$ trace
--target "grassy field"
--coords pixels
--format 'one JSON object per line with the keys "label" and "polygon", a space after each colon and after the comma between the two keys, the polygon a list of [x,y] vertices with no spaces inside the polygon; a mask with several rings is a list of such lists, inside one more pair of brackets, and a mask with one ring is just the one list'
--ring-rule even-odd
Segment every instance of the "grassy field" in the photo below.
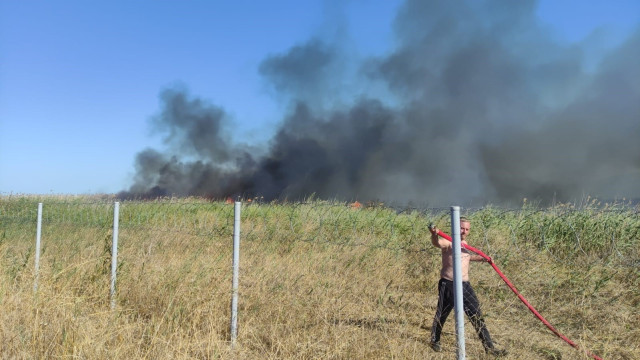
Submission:
{"label": "grassy field", "polygon": [[[121,202],[120,213],[117,296],[115,310],[111,310],[109,293],[114,199],[108,197],[0,196],[0,357],[6,359],[63,358],[120,359],[455,359],[453,314],[445,326],[442,353],[434,353],[428,346],[429,331],[420,326],[430,324],[435,310],[440,261],[439,251],[431,246],[426,229],[431,222],[448,231],[448,209],[391,209],[375,203],[358,209],[346,204],[314,200],[306,203],[243,204],[238,341],[233,349],[230,343],[231,266],[234,205],[192,198]],[[492,207],[464,212],[473,221],[469,243],[493,257],[497,265],[538,311],[567,337],[605,359],[640,359],[640,210],[628,204],[602,204],[592,201],[578,205],[565,204],[543,209],[528,205],[514,211]],[[584,359],[589,358],[557,338],[524,306],[487,264],[473,263],[470,278],[482,305],[488,326],[499,347],[508,349],[510,359]],[[36,292],[34,267],[37,202],[44,202],[41,257]],[[487,358],[467,321],[466,347],[469,360]]]}

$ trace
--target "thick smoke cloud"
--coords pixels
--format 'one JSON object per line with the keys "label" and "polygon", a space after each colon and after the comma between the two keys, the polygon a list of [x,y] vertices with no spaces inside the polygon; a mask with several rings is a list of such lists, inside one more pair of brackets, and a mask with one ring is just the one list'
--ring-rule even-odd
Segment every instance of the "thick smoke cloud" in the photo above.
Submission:
{"label": "thick smoke cloud", "polygon": [[171,89],[161,93],[162,111],[152,122],[154,127],[165,135],[166,151],[145,150],[136,157],[136,178],[125,196],[198,195],[219,198],[230,196],[262,196],[266,199],[301,199],[313,194],[322,198],[365,201],[380,200],[399,204],[480,206],[487,203],[518,204],[525,198],[543,201],[576,201],[587,195],[605,198],[640,198],[640,65],[640,29],[604,57],[593,70],[586,67],[587,59],[580,45],[565,46],[554,42],[548,31],[536,20],[534,1],[461,1],[431,2],[408,0],[401,8],[394,23],[397,45],[388,55],[363,60],[356,74],[347,75],[362,88],[386,88],[387,96],[365,91],[346,95],[337,89],[345,82],[346,68],[341,46],[317,39],[293,46],[288,52],[267,57],[258,69],[274,91],[291,105],[264,152],[229,141],[227,115],[222,108],[190,96],[184,91]]}

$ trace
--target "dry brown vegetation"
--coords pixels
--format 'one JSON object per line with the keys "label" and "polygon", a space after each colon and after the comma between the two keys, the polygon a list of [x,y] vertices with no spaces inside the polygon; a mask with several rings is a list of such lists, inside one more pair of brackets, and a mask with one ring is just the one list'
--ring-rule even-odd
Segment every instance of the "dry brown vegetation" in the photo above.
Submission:
{"label": "dry brown vegetation", "polygon": [[[435,310],[440,261],[438,251],[430,246],[426,228],[431,221],[447,229],[447,211],[397,211],[379,206],[356,209],[347,205],[316,201],[305,204],[255,204],[243,207],[238,341],[233,349],[230,343],[230,314],[233,205],[197,199],[168,199],[151,202],[126,202],[121,204],[117,307],[111,311],[109,295],[112,200],[85,198],[0,197],[0,357],[7,359],[57,358],[126,359],[455,359],[453,313],[445,327],[442,353],[434,353],[428,346],[429,331],[420,327],[430,323]],[[473,223],[470,243],[490,255],[521,292],[560,332],[604,359],[640,359],[640,289],[639,221],[637,209],[627,207],[610,211],[562,208],[507,211],[489,208],[469,213]],[[499,346],[508,349],[510,359],[584,359],[588,357],[560,340],[531,314],[487,264],[472,264],[471,279],[482,304],[488,326]],[[36,293],[34,287],[35,208],[38,201],[44,202],[41,266]],[[487,358],[467,321],[466,349],[469,360]]]}

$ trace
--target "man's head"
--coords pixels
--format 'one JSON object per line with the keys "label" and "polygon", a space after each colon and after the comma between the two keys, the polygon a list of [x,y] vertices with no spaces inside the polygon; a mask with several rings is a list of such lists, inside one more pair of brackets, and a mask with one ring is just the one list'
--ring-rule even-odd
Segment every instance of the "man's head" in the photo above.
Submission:
{"label": "man's head", "polygon": [[465,217],[460,217],[460,240],[465,241],[468,234],[470,230],[470,220]]}

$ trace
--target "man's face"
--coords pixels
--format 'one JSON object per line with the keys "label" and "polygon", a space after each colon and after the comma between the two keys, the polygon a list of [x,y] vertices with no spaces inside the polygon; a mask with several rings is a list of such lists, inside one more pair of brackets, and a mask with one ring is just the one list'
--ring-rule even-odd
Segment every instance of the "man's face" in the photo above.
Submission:
{"label": "man's face", "polygon": [[463,222],[460,222],[460,237],[462,241],[465,241],[468,234],[470,230],[470,223],[465,221],[461,221]]}

